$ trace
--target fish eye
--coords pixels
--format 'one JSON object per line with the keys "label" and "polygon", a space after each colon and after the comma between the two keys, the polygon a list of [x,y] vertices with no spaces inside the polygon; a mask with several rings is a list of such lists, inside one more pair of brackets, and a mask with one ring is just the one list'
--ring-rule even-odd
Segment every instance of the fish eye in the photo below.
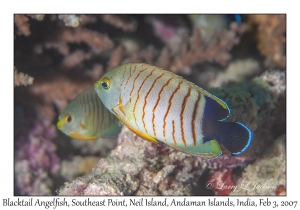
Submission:
{"label": "fish eye", "polygon": [[73,120],[74,119],[72,115],[71,114],[67,114],[65,117],[65,121],[68,123],[71,123]]}
{"label": "fish eye", "polygon": [[101,81],[101,85],[105,90],[109,90],[110,88],[110,80],[107,78],[103,78]]}

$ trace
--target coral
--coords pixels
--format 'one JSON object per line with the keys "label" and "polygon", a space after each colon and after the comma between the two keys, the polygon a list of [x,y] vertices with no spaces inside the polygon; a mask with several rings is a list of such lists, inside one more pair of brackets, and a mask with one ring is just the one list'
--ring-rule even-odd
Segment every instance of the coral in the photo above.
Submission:
{"label": "coral", "polygon": [[73,160],[63,160],[61,164],[61,170],[60,172],[63,177],[68,181],[71,181],[81,175],[81,176],[84,175],[89,174],[92,172],[92,168],[96,165],[99,160],[99,157],[93,156],[88,156],[84,157],[78,156],[76,156],[71,159]]}
{"label": "coral", "polygon": [[30,76],[27,74],[21,73],[23,72],[18,72],[16,68],[17,67],[14,67],[15,71],[14,69],[14,87],[16,86],[25,85],[23,86],[31,85],[33,84],[34,78]]}
{"label": "coral", "polygon": [[103,15],[102,16],[103,20],[108,23],[112,25],[125,31],[134,31],[136,28],[136,23],[133,21],[128,20],[126,17],[124,19],[124,15],[119,15],[105,14]]}
{"label": "coral", "polygon": [[39,21],[43,21],[45,17],[45,15],[43,14],[36,14],[32,15],[27,15],[33,19],[35,19]]}
{"label": "coral", "polygon": [[74,27],[74,28],[78,27],[81,21],[80,17],[76,15],[58,15],[58,16],[59,19],[63,20],[64,24],[65,22],[65,26],[67,26]]}
{"label": "coral", "polygon": [[[262,155],[263,153],[269,146],[277,135],[287,132],[284,130],[286,121],[285,116],[286,109],[285,104],[286,93],[285,80],[285,73],[278,70],[264,72],[262,75],[253,79],[248,83],[237,84],[231,83],[224,86],[222,88],[210,89],[210,92],[226,101],[231,109],[231,115],[227,121],[236,121],[244,123],[253,131],[253,139],[250,148],[244,153],[238,156],[229,156],[225,153],[223,157],[209,161],[212,167],[218,167],[222,166],[229,167],[240,165],[242,166],[246,163],[253,162],[258,157]],[[277,132],[268,132],[272,130]]]}
{"label": "coral", "polygon": [[16,25],[18,30],[17,33],[19,35],[29,36],[31,34],[30,30],[30,26],[28,22],[29,20],[29,18],[24,15],[21,15],[18,14],[14,15],[14,22]]}
{"label": "coral", "polygon": [[54,104],[59,108],[60,112],[66,107],[69,101],[73,99],[81,92],[86,89],[93,85],[92,81],[86,81],[85,83],[81,81],[73,81],[70,77],[61,75],[58,77],[50,76],[44,80],[40,80],[30,87],[30,93],[36,97],[40,97],[41,103],[36,105],[37,112],[40,119],[46,119],[52,121],[55,116],[53,104]]}
{"label": "coral", "polygon": [[117,146],[117,138],[115,139],[106,139],[100,138],[94,141],[81,141],[74,139],[71,140],[71,143],[74,148],[76,148],[80,149],[82,155],[87,155],[87,154],[91,155],[95,155],[100,154],[102,158],[103,157],[107,157],[110,152],[113,149]]}
{"label": "coral", "polygon": [[55,48],[59,50],[60,53],[64,55],[68,55],[70,50],[70,49],[67,44],[70,43],[75,43],[79,44],[83,42],[87,44],[91,49],[92,53],[99,53],[102,51],[110,49],[113,47],[113,43],[109,38],[108,36],[91,30],[78,27],[76,28],[65,28],[59,31],[53,38],[49,38],[49,41],[45,43],[45,48],[47,49],[51,48]]}
{"label": "coral", "polygon": [[212,189],[215,195],[217,195],[224,196],[224,195],[228,196],[230,192],[234,190],[234,186],[236,186],[237,177],[233,174],[233,169],[231,168],[220,168],[222,169],[212,170],[211,169],[209,179],[207,183],[211,184],[211,186],[207,184],[207,187],[212,187]]}
{"label": "coral", "polygon": [[[247,78],[251,78],[252,76],[257,74],[259,73],[261,68],[260,67],[258,62],[253,59],[246,59],[244,60],[239,60],[231,62],[226,69],[222,72],[218,74],[212,79],[207,81],[209,87],[219,87],[223,84],[234,81],[235,82],[244,82]],[[208,77],[204,77],[203,80],[207,80],[206,78]]]}
{"label": "coral", "polygon": [[[179,32],[175,32],[173,28],[169,30],[167,37],[166,38],[165,32],[156,32],[161,36],[163,40],[175,36],[171,41],[165,41],[170,44],[163,49],[155,65],[169,70],[175,73],[190,74],[191,71],[190,66],[204,62],[204,61],[215,62],[223,66],[226,66],[231,58],[231,57],[228,51],[232,49],[233,46],[239,43],[240,36],[246,31],[246,25],[242,24],[238,26],[235,22],[230,25],[230,30],[217,30],[210,36],[211,42],[204,42],[201,32],[199,28],[195,27],[192,32],[192,35],[189,39],[185,32],[180,32],[183,30],[178,28]],[[158,29],[155,30],[160,31],[161,27],[163,31],[167,28],[162,27],[161,23],[154,19],[153,25]],[[175,44],[176,49],[172,48]]]}
{"label": "coral", "polygon": [[252,24],[257,25],[258,29],[257,30],[258,48],[262,55],[265,56],[265,66],[268,68],[279,68],[285,71],[286,67],[286,46],[285,48],[286,42],[286,15],[282,14],[266,15],[259,15],[256,14],[252,15],[248,15],[249,21]]}
{"label": "coral", "polygon": [[286,147],[285,149],[286,141],[286,135],[282,135],[275,139],[273,145],[266,152],[262,159],[253,164],[246,167],[241,179],[238,182],[236,191],[232,192],[231,195],[262,195],[266,196],[275,195],[284,195],[286,190],[285,191],[286,181]]}
{"label": "coral", "polygon": [[15,144],[16,149],[15,156],[15,171],[16,181],[21,195],[41,195],[39,194],[50,195],[51,193],[52,181],[49,177],[50,174],[56,174],[58,171],[60,166],[59,159],[56,154],[56,146],[53,142],[53,140],[56,136],[56,130],[54,126],[46,122],[37,121],[32,128],[28,135],[20,134],[16,137]]}
{"label": "coral", "polygon": [[138,137],[124,126],[118,140],[119,143],[116,149],[114,149],[108,157],[100,159],[92,174],[87,176],[81,177],[76,179],[71,183],[67,183],[57,191],[59,195],[188,195],[192,193],[192,186],[203,172],[206,164],[204,160],[196,159],[183,153],[176,151],[165,145],[154,145]]}

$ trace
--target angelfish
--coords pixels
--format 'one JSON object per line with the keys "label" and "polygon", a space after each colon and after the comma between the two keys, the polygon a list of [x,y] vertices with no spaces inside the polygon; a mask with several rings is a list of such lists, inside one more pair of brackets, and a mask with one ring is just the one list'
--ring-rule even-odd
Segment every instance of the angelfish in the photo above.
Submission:
{"label": "angelfish", "polygon": [[93,87],[85,90],[79,94],[76,98],[72,100],[62,112],[59,116],[59,119],[57,124],[57,128],[67,135],[73,138],[81,140],[94,140],[100,137],[107,138],[115,138],[120,133],[121,127],[119,120],[111,113],[107,110],[99,98],[95,91]]}
{"label": "angelfish", "polygon": [[112,113],[133,132],[144,139],[154,143],[162,142],[178,150],[195,156],[199,156],[205,159],[212,159],[217,157],[222,154],[220,144],[224,145],[232,154],[237,155],[247,150],[252,140],[252,131],[246,126],[239,122],[223,122],[230,114],[230,110],[226,103],[220,99],[201,88],[173,73],[151,65],[140,63],[131,63],[125,64],[113,69],[107,73],[98,81],[94,85],[97,93],[106,108]]}

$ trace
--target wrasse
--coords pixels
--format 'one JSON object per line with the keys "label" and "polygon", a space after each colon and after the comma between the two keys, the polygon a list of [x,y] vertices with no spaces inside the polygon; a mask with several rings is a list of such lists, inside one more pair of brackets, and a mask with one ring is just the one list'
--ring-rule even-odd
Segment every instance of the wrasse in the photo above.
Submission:
{"label": "wrasse", "polygon": [[215,158],[222,154],[220,144],[224,145],[232,154],[237,155],[247,150],[252,140],[252,131],[240,122],[223,122],[230,114],[230,110],[226,103],[220,99],[201,88],[173,73],[154,66],[140,63],[134,64],[126,64],[113,69],[104,75],[100,80],[95,83],[95,89],[105,107],[111,112],[132,131],[142,138],[154,143],[162,142],[180,151],[207,159]]}
{"label": "wrasse", "polygon": [[81,140],[94,140],[100,137],[107,138],[113,138],[117,136],[120,132],[121,126],[118,119],[112,114],[108,111],[100,100],[93,87],[86,90],[81,93],[73,100],[72,100],[59,116],[59,120],[57,124],[58,129],[67,135],[73,138]]}

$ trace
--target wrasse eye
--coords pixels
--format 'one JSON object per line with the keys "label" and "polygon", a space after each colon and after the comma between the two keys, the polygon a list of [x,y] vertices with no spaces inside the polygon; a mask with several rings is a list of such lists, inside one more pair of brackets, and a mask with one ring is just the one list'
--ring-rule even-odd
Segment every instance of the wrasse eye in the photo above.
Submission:
{"label": "wrasse eye", "polygon": [[69,123],[73,122],[74,119],[72,115],[71,114],[67,114],[64,119],[67,123]]}
{"label": "wrasse eye", "polygon": [[104,77],[101,81],[101,85],[105,90],[109,90],[110,88],[110,80],[109,79],[105,77],[105,79]]}

